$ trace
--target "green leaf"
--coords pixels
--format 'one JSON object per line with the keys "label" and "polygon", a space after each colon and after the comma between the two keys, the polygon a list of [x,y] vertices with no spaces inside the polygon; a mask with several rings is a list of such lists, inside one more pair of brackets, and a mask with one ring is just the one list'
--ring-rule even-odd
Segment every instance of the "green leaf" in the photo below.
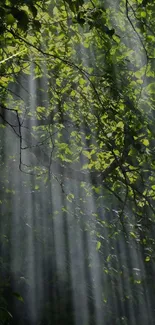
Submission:
{"label": "green leaf", "polygon": [[6,18],[6,23],[9,25],[13,25],[16,20],[15,19],[14,17],[11,13],[7,15]]}
{"label": "green leaf", "polygon": [[91,153],[88,151],[85,150],[82,152],[84,156],[85,156],[89,159],[91,159]]}
{"label": "green leaf", "polygon": [[14,295],[12,296],[15,296],[19,301],[24,302],[24,300],[22,296],[18,293],[16,292],[11,293]]}
{"label": "green leaf", "polygon": [[124,128],[124,124],[121,120],[117,125],[117,128],[123,129]]}
{"label": "green leaf", "polygon": [[141,17],[144,18],[146,18],[146,11],[142,11],[141,13]]}
{"label": "green leaf", "polygon": [[99,250],[101,246],[101,242],[99,241],[97,241],[96,246],[96,250],[98,251]]}
{"label": "green leaf", "polygon": [[82,87],[86,82],[86,80],[82,78],[79,79],[79,83]]}
{"label": "green leaf", "polygon": [[74,194],[70,193],[67,195],[67,200],[70,202],[72,202],[74,198]]}
{"label": "green leaf", "polygon": [[46,108],[44,107],[38,106],[36,109],[37,112],[40,113],[45,113],[46,112]]}
{"label": "green leaf", "polygon": [[59,11],[56,5],[53,9],[53,14],[55,15],[59,15]]}
{"label": "green leaf", "polygon": [[[94,188],[95,193],[100,194],[101,190],[100,187],[97,187],[93,186],[93,190]],[[91,164],[90,164],[89,165],[93,165]],[[89,166],[91,167],[93,166]]]}
{"label": "green leaf", "polygon": [[149,146],[149,140],[147,139],[143,139],[142,142],[145,146]]}
{"label": "green leaf", "polygon": [[107,260],[106,258],[107,262],[110,262],[111,258],[111,255],[108,255]]}
{"label": "green leaf", "polygon": [[137,237],[137,236],[134,232],[130,232],[130,236],[136,239]]}
{"label": "green leaf", "polygon": [[145,262],[149,262],[150,261],[150,257],[148,255],[145,259]]}
{"label": "green leaf", "polygon": [[141,280],[134,280],[134,283],[137,284],[141,284]]}

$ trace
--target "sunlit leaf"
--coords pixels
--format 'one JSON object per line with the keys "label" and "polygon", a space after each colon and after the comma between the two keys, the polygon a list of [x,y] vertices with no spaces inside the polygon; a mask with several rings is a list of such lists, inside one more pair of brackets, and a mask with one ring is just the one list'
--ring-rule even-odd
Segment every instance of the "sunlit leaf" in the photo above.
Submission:
{"label": "sunlit leaf", "polygon": [[72,202],[74,198],[74,194],[73,193],[69,193],[67,196],[67,200],[70,202]]}
{"label": "sunlit leaf", "polygon": [[136,239],[137,237],[137,236],[134,232],[130,232],[130,236]]}
{"label": "sunlit leaf", "polygon": [[99,241],[97,241],[96,248],[97,252],[99,250],[101,246],[101,242]]}
{"label": "sunlit leaf", "polygon": [[150,145],[149,144],[149,140],[147,139],[143,139],[142,143],[146,146]]}
{"label": "sunlit leaf", "polygon": [[141,17],[144,18],[146,17],[146,11],[142,11],[141,13]]}

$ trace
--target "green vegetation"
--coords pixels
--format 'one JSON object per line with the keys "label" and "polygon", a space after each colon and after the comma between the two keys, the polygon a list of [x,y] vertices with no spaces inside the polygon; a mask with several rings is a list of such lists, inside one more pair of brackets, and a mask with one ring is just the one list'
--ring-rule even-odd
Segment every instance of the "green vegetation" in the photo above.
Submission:
{"label": "green vegetation", "polygon": [[[28,302],[24,297],[26,290],[32,290],[32,282],[25,277],[26,260],[16,265],[16,272],[12,271],[11,256],[12,242],[21,241],[21,257],[30,237],[29,232],[33,233],[34,245],[37,253],[40,244],[43,253],[41,263],[46,266],[53,259],[52,223],[61,215],[63,219],[63,231],[67,250],[69,246],[67,242],[69,236],[74,240],[77,224],[83,235],[83,253],[90,295],[94,292],[90,274],[93,269],[93,257],[89,255],[87,237],[95,243],[95,251],[99,259],[96,272],[101,271],[102,290],[99,308],[104,310],[105,324],[154,324],[155,314],[154,306],[155,292],[154,276],[155,258],[155,97],[155,5],[151,0],[98,1],[68,0],[37,1],[33,0],[17,1],[2,0],[0,6],[0,169],[0,205],[1,209],[0,250],[0,324],[30,324],[24,313]],[[35,325],[65,324],[75,324],[72,303],[72,290],[69,277],[66,280],[65,294],[50,294],[42,301],[42,315]],[[50,272],[54,267],[50,264],[49,271],[42,275],[44,289],[53,291],[51,281],[60,283],[56,276],[50,280]],[[40,221],[30,224],[27,220],[28,209],[24,200],[32,198],[33,214]],[[99,324],[95,320],[94,297],[89,304],[90,324]],[[64,313],[56,307],[61,296],[64,306],[66,295],[70,299]],[[66,269],[69,274],[71,269],[69,253],[66,253]],[[57,188],[60,198],[52,200]],[[20,321],[15,312],[13,304],[20,313]],[[69,228],[67,224],[68,217],[73,227]],[[20,216],[20,223],[16,217],[17,209]],[[15,289],[12,285],[12,276],[16,284]],[[12,230],[13,224],[17,232]],[[12,139],[16,139],[13,146]]]}

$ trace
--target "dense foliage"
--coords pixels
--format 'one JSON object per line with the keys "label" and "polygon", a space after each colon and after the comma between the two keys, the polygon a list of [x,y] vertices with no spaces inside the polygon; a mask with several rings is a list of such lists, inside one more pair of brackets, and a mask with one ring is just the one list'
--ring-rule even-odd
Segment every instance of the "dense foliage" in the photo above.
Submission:
{"label": "dense foliage", "polygon": [[[154,324],[155,313],[154,308],[155,291],[154,278],[154,261],[155,241],[154,237],[155,215],[155,128],[154,97],[155,87],[155,4],[151,1],[142,0],[100,1],[67,0],[37,1],[8,1],[0,3],[0,27],[0,153],[1,183],[0,202],[1,206],[0,261],[1,282],[0,315],[1,324],[32,324],[26,315],[22,300],[29,306],[25,292],[32,289],[31,280],[25,280],[26,260],[15,267],[16,271],[12,270],[11,261],[11,248],[17,237],[21,245],[22,256],[29,239],[27,220],[28,211],[26,204],[30,199],[37,205],[33,210],[34,217],[39,219],[39,223],[34,222],[30,229],[33,233],[35,252],[46,251],[46,258],[42,257],[41,263],[47,266],[48,271],[42,274],[44,290],[51,292],[41,303],[42,315],[37,324],[74,324],[74,309],[72,305],[72,290],[69,275],[71,271],[68,238],[73,240],[76,232],[76,241],[80,236],[77,229],[81,228],[83,239],[83,253],[88,285],[88,299],[95,291],[90,277],[91,271],[100,276],[102,284],[101,298],[98,309],[104,310],[104,324]],[[63,284],[56,277],[54,258],[54,245],[51,224],[59,215],[63,216],[63,231],[66,248],[66,270],[67,275]],[[89,252],[89,243],[93,239],[99,261],[94,272],[94,259]],[[90,324],[95,324],[95,295],[89,302]],[[61,198],[52,199],[57,190]],[[68,228],[66,214],[73,226]],[[21,218],[20,223],[16,217],[17,209]],[[52,287],[51,281],[57,283],[56,289]],[[11,230],[13,222],[17,232]],[[11,177],[11,168],[15,176]],[[46,218],[46,224],[41,220]],[[12,144],[12,136],[15,140]],[[14,209],[15,203],[18,208]]]}

